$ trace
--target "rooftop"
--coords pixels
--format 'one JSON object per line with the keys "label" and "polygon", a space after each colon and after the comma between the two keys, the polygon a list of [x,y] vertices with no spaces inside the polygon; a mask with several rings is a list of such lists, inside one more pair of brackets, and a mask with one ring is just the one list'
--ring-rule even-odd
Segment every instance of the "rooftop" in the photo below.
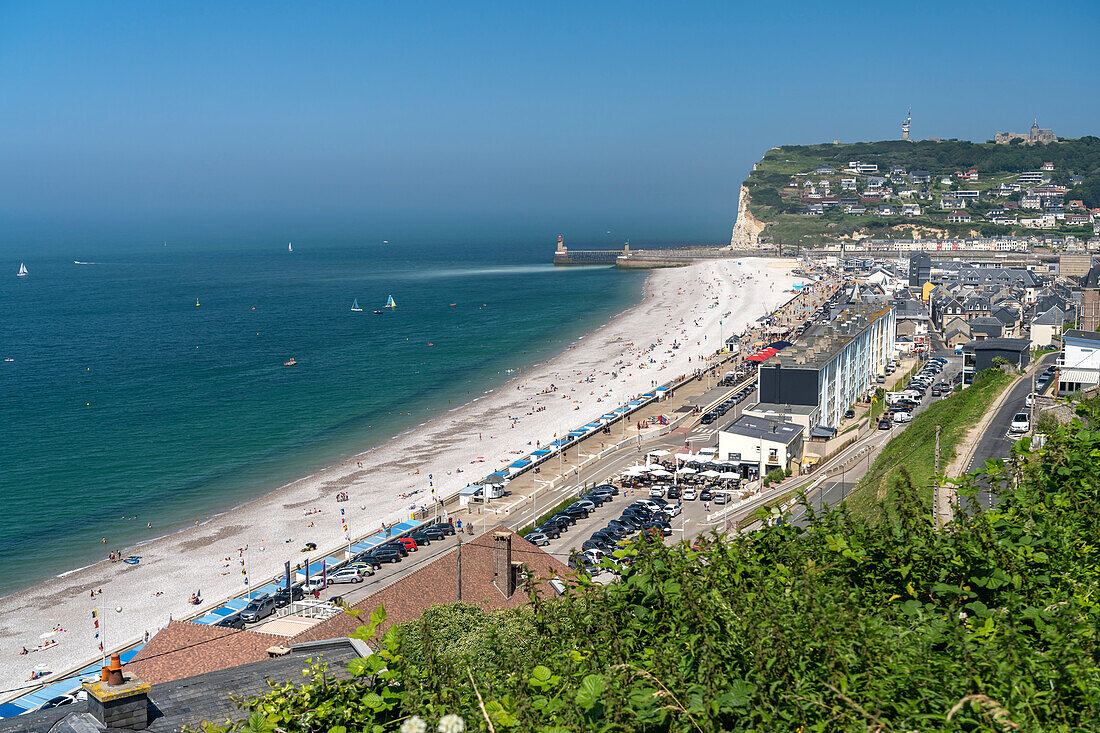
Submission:
{"label": "rooftop", "polygon": [[1063,335],[1063,339],[1069,338],[1073,338],[1090,341],[1100,341],[1100,332],[1082,330],[1078,329],[1069,329]]}
{"label": "rooftop", "polygon": [[820,369],[830,362],[845,346],[864,332],[873,324],[891,311],[893,307],[867,303],[852,305],[839,312],[830,323],[823,325],[815,325],[806,331],[796,343],[771,360],[764,368]]}
{"label": "rooftop", "polygon": [[749,415],[743,415],[722,432],[748,437],[753,439],[788,445],[799,439],[803,431],[803,427],[792,423],[776,421]]}

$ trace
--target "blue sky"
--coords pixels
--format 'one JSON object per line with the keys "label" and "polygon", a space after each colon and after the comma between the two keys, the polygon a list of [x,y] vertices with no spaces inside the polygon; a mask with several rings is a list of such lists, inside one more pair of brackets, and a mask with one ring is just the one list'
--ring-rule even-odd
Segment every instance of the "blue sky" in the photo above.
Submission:
{"label": "blue sky", "polygon": [[739,183],[766,148],[777,144],[897,138],[906,107],[912,104],[914,136],[986,140],[995,129],[1027,129],[1034,115],[1062,136],[1098,135],[1100,54],[1094,49],[1100,17],[1092,3],[857,3],[482,3],[406,2],[0,3],[0,222],[0,248],[111,236],[135,241],[221,237],[538,240],[564,232],[574,241],[723,240],[733,220]]}

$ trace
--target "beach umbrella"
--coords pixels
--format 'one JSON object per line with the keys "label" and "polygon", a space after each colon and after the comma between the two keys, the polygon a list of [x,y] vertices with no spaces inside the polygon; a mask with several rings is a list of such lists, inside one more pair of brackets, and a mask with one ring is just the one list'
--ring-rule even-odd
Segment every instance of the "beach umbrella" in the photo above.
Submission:
{"label": "beach umbrella", "polygon": [[720,476],[720,472],[713,470],[707,470],[698,475],[708,478],[716,478]]}
{"label": "beach umbrella", "polygon": [[651,451],[647,454],[656,457],[663,457],[671,454],[668,450],[659,449],[657,450]]}
{"label": "beach umbrella", "polygon": [[679,470],[679,474],[687,475],[691,475],[696,473],[695,469],[690,468],[684,468]]}
{"label": "beach umbrella", "polygon": [[694,455],[690,453],[682,453],[674,455],[677,461],[689,461],[694,459]]}
{"label": "beach umbrella", "polygon": [[673,473],[663,469],[655,469],[651,471],[652,475],[660,477],[668,477],[673,475]]}
{"label": "beach umbrella", "polygon": [[736,479],[740,477],[738,473],[734,472],[723,472],[719,474],[719,478],[726,479]]}

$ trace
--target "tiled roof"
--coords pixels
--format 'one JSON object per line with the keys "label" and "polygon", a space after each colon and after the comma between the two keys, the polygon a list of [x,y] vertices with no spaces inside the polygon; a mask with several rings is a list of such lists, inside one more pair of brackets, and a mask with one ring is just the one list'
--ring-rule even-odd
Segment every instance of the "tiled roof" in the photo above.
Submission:
{"label": "tiled roof", "polygon": [[210,626],[186,622],[173,621],[150,640],[125,668],[152,685],[229,668],[267,658],[266,649],[286,642],[284,637],[252,631]]}
{"label": "tiled roof", "polygon": [[[520,586],[509,600],[494,582],[493,534],[503,531],[511,535],[512,561],[527,565],[529,571],[535,578],[564,577],[572,572],[567,566],[501,525],[470,542],[462,545],[462,601],[491,609],[514,608],[524,605],[529,599]],[[457,548],[356,604],[351,608],[369,613],[382,604],[387,614],[387,621],[379,628],[380,633],[389,625],[415,619],[432,606],[457,602]],[[347,636],[363,623],[346,613],[327,619],[293,638],[293,642]],[[544,581],[542,586],[548,596],[556,592]]]}

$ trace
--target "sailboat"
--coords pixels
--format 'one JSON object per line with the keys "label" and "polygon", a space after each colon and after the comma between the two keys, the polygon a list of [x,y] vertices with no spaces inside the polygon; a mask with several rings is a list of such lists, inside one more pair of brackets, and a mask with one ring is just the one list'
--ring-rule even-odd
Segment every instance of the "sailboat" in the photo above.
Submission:
{"label": "sailboat", "polygon": [[293,244],[288,242],[288,252],[293,252],[292,245]]}
{"label": "sailboat", "polygon": [[351,311],[356,312],[362,312],[362,308],[358,306],[357,299],[355,299],[351,308]]}
{"label": "sailboat", "polygon": [[396,303],[391,295],[389,295],[387,302],[384,307],[389,308],[396,308]]}
{"label": "sailboat", "polygon": [[19,277],[27,277],[28,273],[24,263],[21,262],[17,275]]}

